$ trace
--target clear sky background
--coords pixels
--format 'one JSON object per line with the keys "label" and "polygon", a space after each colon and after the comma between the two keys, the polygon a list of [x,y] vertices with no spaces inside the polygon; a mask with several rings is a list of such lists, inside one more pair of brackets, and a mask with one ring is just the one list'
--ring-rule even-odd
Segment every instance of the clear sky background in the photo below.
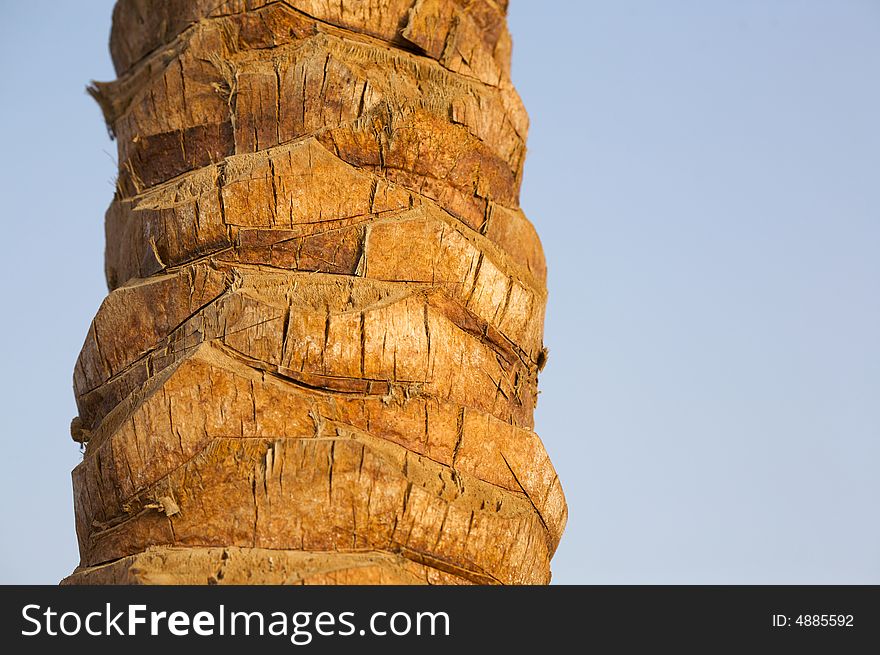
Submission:
{"label": "clear sky background", "polygon": [[[553,564],[556,583],[880,583],[880,2],[873,0],[649,0],[562,1],[512,0],[513,76],[533,120],[521,202],[542,236],[548,260],[550,296],[545,340],[552,354],[541,380],[537,426],[560,474],[569,500],[570,522]],[[67,429],[75,411],[70,376],[89,323],[106,292],[102,269],[104,212],[112,197],[116,156],[97,107],[83,90],[89,79],[113,79],[107,46],[112,1],[0,2],[0,60],[5,64],[0,96],[0,217],[3,229],[0,406],[3,445],[0,583],[55,583],[78,564],[69,473],[81,457]]]}

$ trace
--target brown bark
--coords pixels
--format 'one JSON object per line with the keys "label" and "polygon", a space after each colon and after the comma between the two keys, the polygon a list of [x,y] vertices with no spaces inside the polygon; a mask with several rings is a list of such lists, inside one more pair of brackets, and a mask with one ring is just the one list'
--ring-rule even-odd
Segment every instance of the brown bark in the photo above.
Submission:
{"label": "brown bark", "polygon": [[544,361],[545,263],[538,236],[517,205],[528,119],[509,78],[510,41],[505,24],[506,3],[495,0],[360,0],[351,2],[242,0],[118,0],[110,47],[119,79],[92,87],[118,143],[120,168],[117,192],[106,217],[108,294],[89,331],[73,375],[79,414],[71,428],[87,450],[73,474],[81,563],[67,583],[227,583],[390,584],[545,583],[568,511],[557,476],[532,426],[538,373]]}

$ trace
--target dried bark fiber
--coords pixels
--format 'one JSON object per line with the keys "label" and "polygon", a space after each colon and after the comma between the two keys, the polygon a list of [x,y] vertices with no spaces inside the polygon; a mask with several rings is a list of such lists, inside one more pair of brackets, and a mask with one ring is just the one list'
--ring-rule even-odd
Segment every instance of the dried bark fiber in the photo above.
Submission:
{"label": "dried bark fiber", "polygon": [[495,0],[360,0],[352,2],[239,0],[119,0],[114,11],[111,50],[119,79],[91,88],[118,142],[120,170],[116,196],[106,215],[106,273],[110,290],[89,331],[73,375],[79,414],[71,426],[74,439],[85,444],[85,457],[73,474],[81,565],[64,583],[532,584],[549,582],[551,561],[568,513],[560,484],[531,422],[544,355],[542,339],[546,273],[540,241],[517,205],[528,119],[509,78],[510,41],[505,24],[506,2]]}

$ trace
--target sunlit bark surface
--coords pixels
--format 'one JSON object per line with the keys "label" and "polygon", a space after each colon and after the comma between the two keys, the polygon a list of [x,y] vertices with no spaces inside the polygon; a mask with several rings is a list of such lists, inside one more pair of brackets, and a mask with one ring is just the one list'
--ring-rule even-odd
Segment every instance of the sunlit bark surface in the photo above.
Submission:
{"label": "sunlit bark surface", "polygon": [[544,260],[538,236],[517,205],[528,119],[509,78],[510,44],[503,0],[185,1],[120,0],[114,10],[111,50],[119,79],[91,88],[118,142],[119,174],[116,195],[106,215],[108,294],[89,331],[73,375],[79,414],[72,424],[73,438],[85,444],[84,460],[72,473],[81,563],[67,583],[521,584],[549,582],[550,562],[566,521],[566,505],[557,475],[532,427],[538,375],[546,356],[541,337],[546,296]]}

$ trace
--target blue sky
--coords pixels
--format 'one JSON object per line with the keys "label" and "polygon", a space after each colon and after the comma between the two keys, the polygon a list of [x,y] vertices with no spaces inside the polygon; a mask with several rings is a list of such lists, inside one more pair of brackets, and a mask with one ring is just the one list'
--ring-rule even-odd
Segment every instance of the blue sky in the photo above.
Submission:
{"label": "blue sky", "polygon": [[[511,0],[510,25],[514,40],[513,76],[533,120],[521,202],[542,236],[549,264],[548,365],[543,374],[536,424],[559,471],[570,503],[569,526],[553,564],[556,583],[880,583],[880,476],[880,86],[880,4],[868,0],[548,1]],[[0,263],[5,307],[0,336],[5,375],[0,379],[6,464],[0,485],[5,500],[4,539],[0,540],[0,582],[55,583],[77,565],[69,471],[81,457],[67,430],[75,414],[70,374],[89,323],[106,291],[102,274],[103,214],[112,196],[115,149],[85,88],[87,81],[114,77],[106,47],[112,1],[6,4],[0,31],[0,55],[7,63],[0,107],[2,215],[7,247]]]}

